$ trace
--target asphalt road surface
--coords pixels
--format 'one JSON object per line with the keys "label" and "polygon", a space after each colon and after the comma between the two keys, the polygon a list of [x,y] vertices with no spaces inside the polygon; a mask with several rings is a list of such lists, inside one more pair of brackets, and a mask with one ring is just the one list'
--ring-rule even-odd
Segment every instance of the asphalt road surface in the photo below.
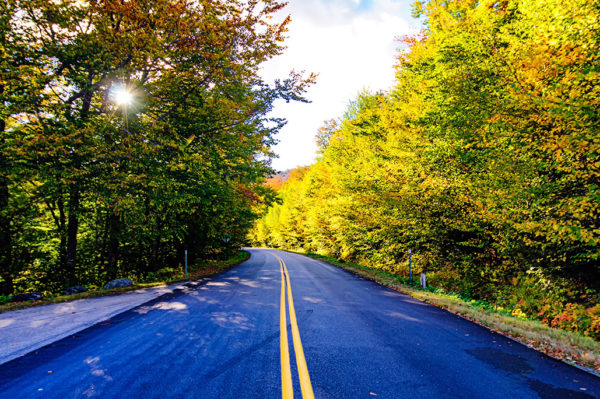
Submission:
{"label": "asphalt road surface", "polygon": [[552,359],[461,318],[321,262],[298,255],[273,250],[253,249],[250,260],[227,272],[166,295],[0,366],[0,398],[168,398],[262,398],[295,397],[340,398],[600,398],[600,378]]}

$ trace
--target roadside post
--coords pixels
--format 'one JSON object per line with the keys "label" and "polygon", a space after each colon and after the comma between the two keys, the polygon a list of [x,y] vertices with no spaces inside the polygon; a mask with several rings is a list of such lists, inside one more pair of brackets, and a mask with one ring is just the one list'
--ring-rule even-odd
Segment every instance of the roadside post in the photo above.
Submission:
{"label": "roadside post", "polygon": [[410,248],[408,251],[409,257],[409,284],[412,283],[412,277],[411,260],[411,256],[412,252]]}
{"label": "roadside post", "polygon": [[184,266],[185,264],[184,269],[184,277],[187,278],[187,252],[188,254],[187,248],[184,252],[184,259],[185,257]]}

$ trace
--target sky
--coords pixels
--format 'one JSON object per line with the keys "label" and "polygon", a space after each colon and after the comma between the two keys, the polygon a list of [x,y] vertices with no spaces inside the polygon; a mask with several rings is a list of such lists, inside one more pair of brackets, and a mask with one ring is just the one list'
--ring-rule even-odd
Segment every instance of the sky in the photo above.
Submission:
{"label": "sky", "polygon": [[280,156],[271,162],[274,169],[280,171],[314,163],[316,155],[315,133],[325,120],[341,118],[349,102],[365,89],[375,91],[391,89],[394,81],[394,66],[397,50],[400,46],[396,39],[405,35],[419,33],[421,23],[411,17],[412,0],[290,0],[283,13],[292,17],[286,44],[287,48],[282,55],[278,56],[264,64],[261,75],[268,81],[277,78],[286,78],[292,70],[318,73],[317,82],[305,95],[312,103],[294,103],[276,102],[272,116],[287,118],[288,123],[277,136],[279,142],[273,150]]}

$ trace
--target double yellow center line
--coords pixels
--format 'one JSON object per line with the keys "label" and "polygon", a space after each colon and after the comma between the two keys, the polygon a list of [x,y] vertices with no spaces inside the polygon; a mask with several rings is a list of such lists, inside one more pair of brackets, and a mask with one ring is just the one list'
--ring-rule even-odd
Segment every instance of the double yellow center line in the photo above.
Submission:
{"label": "double yellow center line", "polygon": [[293,391],[289,352],[285,303],[285,298],[286,286],[293,342],[302,395],[303,399],[314,399],[314,395],[303,350],[296,318],[289,275],[284,261],[276,254],[272,253],[278,260],[280,265],[281,279],[281,295],[280,318],[280,341],[281,363],[282,395],[283,399],[293,398]]}

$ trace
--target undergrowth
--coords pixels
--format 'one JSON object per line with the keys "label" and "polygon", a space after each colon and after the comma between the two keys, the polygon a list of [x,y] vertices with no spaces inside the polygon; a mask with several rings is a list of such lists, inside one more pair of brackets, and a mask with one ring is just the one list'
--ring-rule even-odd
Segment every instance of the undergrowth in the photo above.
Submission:
{"label": "undergrowth", "polygon": [[85,287],[91,289],[85,292],[67,296],[65,295],[46,297],[38,301],[10,302],[12,296],[4,296],[0,297],[0,313],[8,311],[22,309],[34,306],[65,302],[77,299],[105,296],[112,295],[145,288],[197,279],[217,274],[227,270],[245,261],[250,257],[250,253],[246,251],[238,250],[233,257],[226,260],[217,260],[201,261],[189,266],[188,275],[187,280],[183,275],[183,271],[175,269],[165,270],[164,268],[159,275],[150,280],[145,278],[143,281],[134,281],[133,285],[125,287],[105,290],[100,287]]}

